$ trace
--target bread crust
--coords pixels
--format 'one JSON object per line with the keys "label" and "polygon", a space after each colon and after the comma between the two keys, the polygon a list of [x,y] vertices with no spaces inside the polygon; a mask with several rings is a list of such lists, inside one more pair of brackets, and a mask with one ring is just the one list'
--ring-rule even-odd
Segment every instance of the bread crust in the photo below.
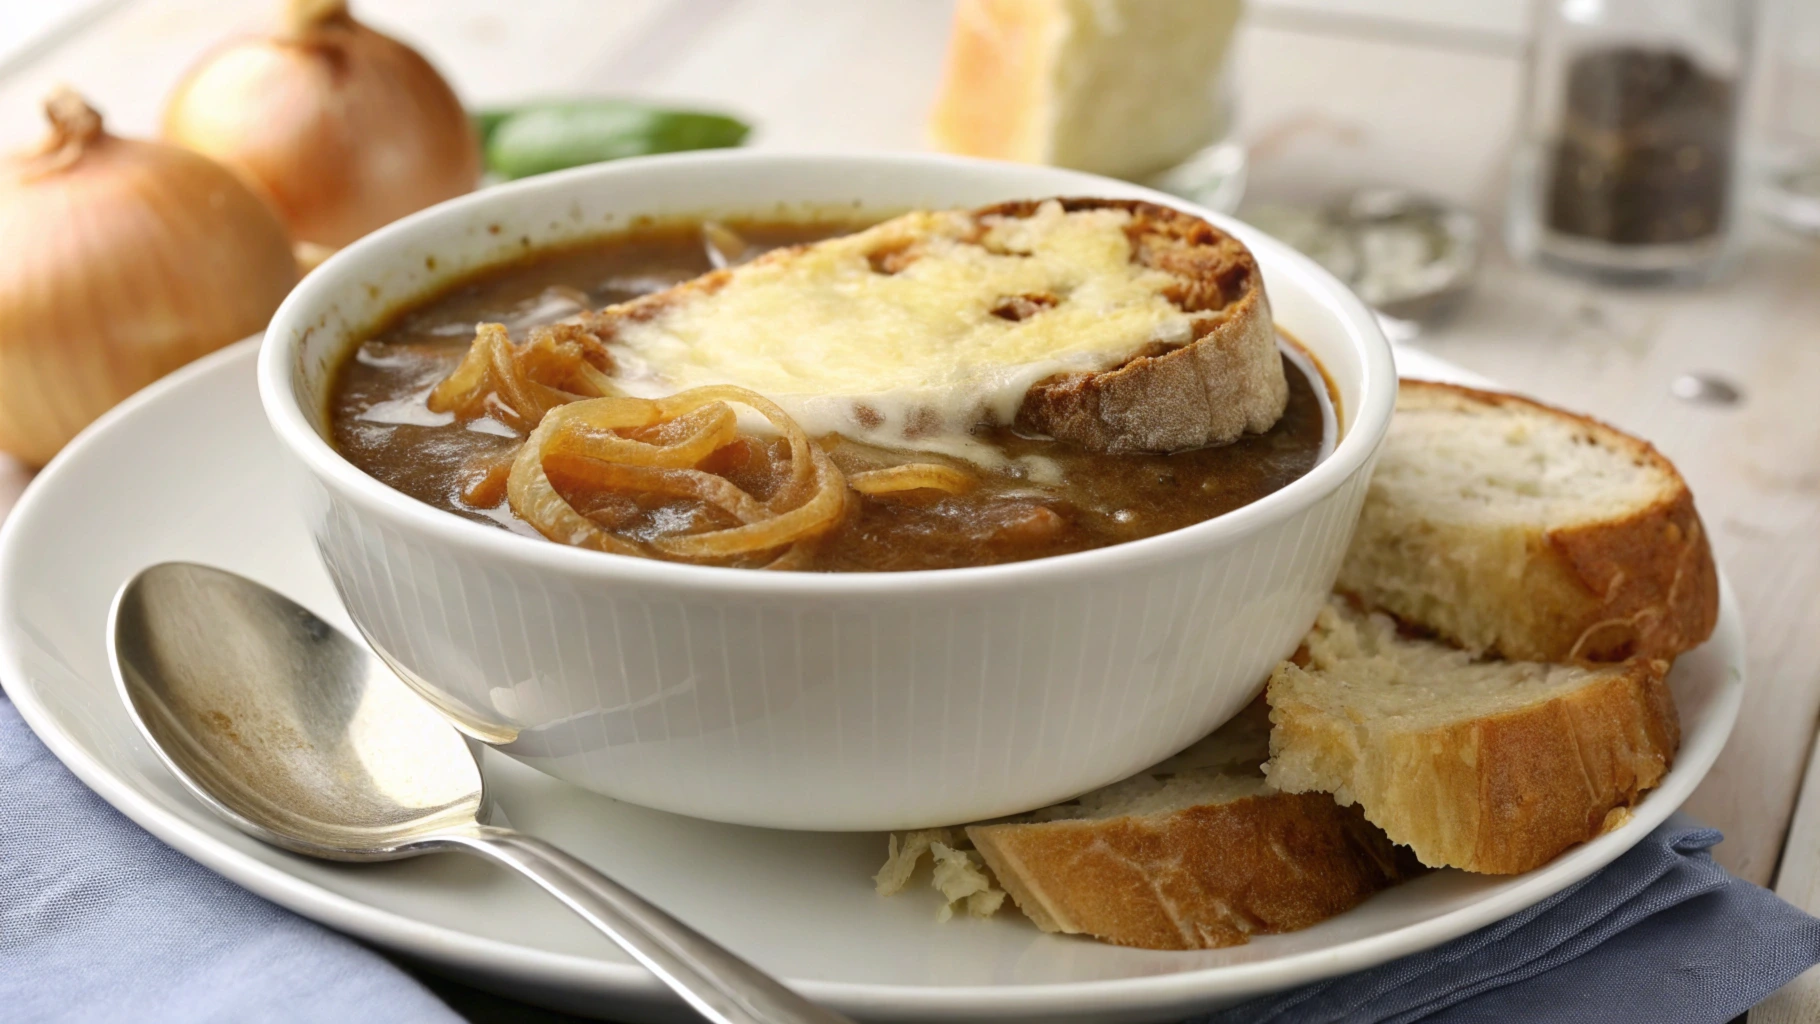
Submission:
{"label": "bread crust", "polygon": [[[1095,451],[1114,453],[1176,451],[1229,443],[1247,432],[1265,432],[1279,420],[1288,404],[1288,389],[1263,280],[1252,254],[1238,241],[1203,220],[1173,208],[1142,201],[1058,197],[1065,212],[1116,208],[1132,215],[1126,229],[1135,262],[1171,275],[1177,283],[1164,295],[1183,311],[1198,314],[1192,339],[1184,345],[1142,353],[1111,370],[1055,376],[1031,386],[1016,416],[1017,426]],[[610,342],[619,322],[648,320],[677,304],[705,299],[722,288],[737,270],[722,268],[660,292],[583,316],[584,326]],[[1030,217],[1046,199],[1002,203],[970,211],[971,219]],[[760,261],[784,260],[807,246],[793,246],[766,253]]]}
{"label": "bread crust", "polygon": [[[1394,594],[1372,587],[1371,574],[1350,557],[1340,576],[1339,590],[1472,650],[1489,650],[1512,660],[1609,662],[1632,658],[1670,658],[1705,641],[1716,626],[1719,598],[1718,578],[1709,542],[1691,493],[1676,468],[1651,445],[1596,420],[1517,396],[1440,383],[1406,380],[1400,386],[1399,407],[1516,407],[1572,421],[1603,445],[1624,451],[1662,471],[1673,484],[1652,503],[1620,518],[1551,530],[1535,529],[1523,540],[1523,565],[1500,565],[1496,578],[1473,582],[1470,592],[1492,602],[1523,608],[1522,614],[1466,607],[1431,611],[1414,607]],[[1412,543],[1398,523],[1382,520],[1368,497],[1354,550],[1378,543]]]}
{"label": "bread crust", "polygon": [[[1185,346],[1135,357],[1113,370],[1053,377],[1030,388],[1018,416],[1019,425],[1099,452],[1168,452],[1229,443],[1246,432],[1266,432],[1282,415],[1289,397],[1266,291],[1254,257],[1240,242],[1201,219],[1173,208],[1136,200],[1062,198],[1063,210],[1122,209],[1133,215],[1128,230],[1135,262],[1172,274],[1181,286],[1168,297],[1184,311],[1214,314],[1196,323],[1194,338]],[[982,208],[974,216],[1031,216],[1040,201],[1023,201]]]}
{"label": "bread crust", "polygon": [[942,81],[928,124],[929,140],[942,151],[1026,162],[1045,162],[1050,156],[1038,114],[1051,102],[1045,71],[1061,13],[1058,5],[1030,0],[964,0],[956,5]]}
{"label": "bread crust", "polygon": [[1153,949],[1205,949],[1243,944],[1253,935],[1302,929],[1355,906],[1371,895],[1422,870],[1407,850],[1398,849],[1355,808],[1341,807],[1325,794],[1299,795],[1272,793],[1154,815],[969,826],[967,835],[1019,908],[1044,931],[1087,934],[1110,943]]}
{"label": "bread crust", "polygon": [[1321,770],[1344,776],[1335,797],[1357,806],[1394,841],[1411,847],[1423,864],[1491,874],[1515,874],[1538,868],[1571,847],[1601,835],[1614,812],[1634,805],[1671,768],[1681,740],[1677,712],[1665,680],[1668,661],[1635,661],[1569,693],[1522,708],[1429,729],[1393,733],[1361,748],[1336,734],[1331,715],[1292,698],[1283,679],[1293,666],[1280,667],[1270,685],[1273,761],[1267,769],[1273,781],[1284,784],[1275,758],[1322,761]]}

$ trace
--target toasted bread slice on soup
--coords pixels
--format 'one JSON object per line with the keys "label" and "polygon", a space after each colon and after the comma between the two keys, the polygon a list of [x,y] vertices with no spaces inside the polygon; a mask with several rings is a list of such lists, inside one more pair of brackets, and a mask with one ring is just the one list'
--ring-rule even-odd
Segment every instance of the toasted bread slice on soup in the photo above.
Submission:
{"label": "toasted bread slice on soup", "polygon": [[1285,662],[1272,674],[1267,693],[1273,725],[1266,775],[1275,786],[1293,793],[1332,793],[1339,804],[1356,805],[1395,842],[1409,846],[1427,864],[1497,874],[1525,872],[1605,830],[1667,773],[1679,745],[1678,718],[1664,677],[1670,665],[1661,659],[1592,666],[1481,659],[1448,644],[1402,636],[1390,617],[1362,613],[1340,597],[1324,608],[1304,647],[1302,663]]}
{"label": "toasted bread slice on soup", "polygon": [[1542,662],[1670,657],[1707,639],[1716,623],[1719,589],[1712,554],[1691,494],[1676,468],[1646,443],[1592,420],[1512,396],[1435,383],[1404,381],[1397,408],[1337,589],[1472,651]]}
{"label": "toasted bread slice on soup", "polygon": [[946,435],[963,454],[966,434],[981,426],[1019,426],[1098,451],[1172,451],[1225,443],[1272,426],[1285,410],[1288,388],[1260,272],[1246,247],[1200,219],[1172,208],[1127,200],[1056,199],[1008,203],[973,211],[913,212],[854,234],[783,249],[585,317],[613,354],[621,384],[629,393],[659,395],[702,384],[734,382],[772,397],[812,435],[836,433],[887,446],[929,448]]}
{"label": "toasted bread slice on soup", "polygon": [[1044,931],[1085,934],[1117,944],[1163,949],[1214,948],[1244,943],[1251,935],[1301,929],[1351,907],[1420,868],[1406,851],[1399,851],[1354,808],[1342,807],[1323,794],[1294,795],[1275,790],[1258,768],[1268,753],[1268,711],[1260,701],[1195,746],[1144,772],[1066,803],[1006,821],[892,837],[891,859],[878,877],[880,892],[895,892],[907,883],[923,849],[935,853],[935,888],[979,914],[997,910],[1004,891]]}

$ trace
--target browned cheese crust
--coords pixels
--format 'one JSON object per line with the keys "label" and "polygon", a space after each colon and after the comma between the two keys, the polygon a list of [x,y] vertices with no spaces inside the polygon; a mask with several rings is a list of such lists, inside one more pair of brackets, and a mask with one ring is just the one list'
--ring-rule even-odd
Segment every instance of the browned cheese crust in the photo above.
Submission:
{"label": "browned cheese crust", "polygon": [[[1440,383],[1404,380],[1401,384],[1399,405],[1521,407],[1576,422],[1600,444],[1626,453],[1661,470],[1674,483],[1652,503],[1618,519],[1534,534],[1528,546],[1527,562],[1511,583],[1528,607],[1523,615],[1507,617],[1490,649],[1510,660],[1618,662],[1627,658],[1671,658],[1704,642],[1716,626],[1720,593],[1715,562],[1691,492],[1673,464],[1648,443],[1591,418],[1560,410],[1522,397]],[[1457,643],[1472,644],[1427,621],[1412,624],[1433,629]],[[1384,607],[1393,614],[1405,614],[1396,607]]]}
{"label": "browned cheese crust", "polygon": [[[1198,320],[1190,343],[1140,354],[1113,370],[1052,377],[1030,388],[1017,416],[1018,426],[1097,452],[1168,452],[1228,443],[1247,432],[1266,432],[1280,419],[1287,405],[1288,390],[1262,277],[1251,254],[1242,244],[1201,219],[1169,207],[1135,200],[1060,198],[1063,210],[1121,209],[1133,215],[1126,229],[1135,263],[1171,274],[1177,282],[1164,297],[1186,312],[1211,314]],[[674,287],[584,316],[584,326],[609,342],[619,322],[648,320],[675,304],[705,300],[726,285],[738,268],[713,271]],[[1032,216],[1045,199],[1002,203],[971,212],[983,236],[987,217],[1019,218]],[[895,273],[917,258],[915,246],[877,254],[873,261],[880,272]],[[806,246],[790,246],[764,254],[758,261],[786,260]]]}
{"label": "browned cheese crust", "polygon": [[1111,943],[1153,949],[1218,948],[1246,943],[1251,935],[1302,929],[1356,906],[1371,895],[1422,870],[1408,851],[1395,847],[1354,808],[1341,808],[1326,794],[1271,794],[1155,815],[968,827],[968,836],[1018,907],[1045,932],[1083,933]]}
{"label": "browned cheese crust", "polygon": [[[1365,755],[1351,778],[1351,795],[1369,819],[1399,843],[1409,846],[1424,864],[1490,874],[1518,874],[1542,866],[1566,850],[1606,831],[1671,769],[1681,739],[1677,713],[1665,679],[1669,662],[1637,661],[1604,680],[1526,708],[1397,736]],[[1273,751],[1293,741],[1305,727],[1295,707],[1272,692]]]}

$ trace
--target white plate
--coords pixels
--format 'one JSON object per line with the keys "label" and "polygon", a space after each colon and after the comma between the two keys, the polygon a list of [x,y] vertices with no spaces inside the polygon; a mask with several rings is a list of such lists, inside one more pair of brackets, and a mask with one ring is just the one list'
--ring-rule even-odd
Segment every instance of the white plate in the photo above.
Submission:
{"label": "white plate", "polygon": [[[72,445],[37,479],[0,532],[0,680],[39,736],[84,781],[155,835],[247,888],[323,923],[485,984],[551,1004],[633,1020],[673,1014],[654,982],[575,918],[525,883],[472,859],[445,856],[363,867],[314,862],[266,847],[224,825],[182,791],[137,736],[118,702],[105,659],[103,632],[108,603],[123,579],[150,563],[183,558],[236,570],[278,588],[349,628],[278,475],[279,454],[256,403],[251,342],[183,370],[131,399]],[[1631,846],[1680,804],[1710,767],[1733,724],[1742,691],[1742,634],[1728,590],[1716,639],[1679,661],[1671,678],[1685,737],[1677,765],[1624,826],[1525,876],[1501,879],[1438,871],[1311,929],[1217,952],[1152,952],[1041,934],[1018,915],[936,924],[936,896],[924,887],[884,900],[870,890],[886,844],[879,835],[789,833],[715,824],[650,811],[583,792],[496,755],[487,760],[488,781],[509,823],[562,844],[809,994],[848,1012],[873,1019],[1165,1020],[1389,960],[1489,924],[1586,876]],[[1408,351],[1400,353],[1406,374],[1459,377],[1458,372]]]}

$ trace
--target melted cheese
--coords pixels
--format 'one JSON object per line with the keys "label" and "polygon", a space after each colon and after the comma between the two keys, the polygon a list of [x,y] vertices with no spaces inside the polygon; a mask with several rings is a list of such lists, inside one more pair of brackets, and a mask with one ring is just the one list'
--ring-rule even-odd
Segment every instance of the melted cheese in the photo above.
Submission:
{"label": "melted cheese", "polygon": [[[988,220],[984,234],[965,212],[919,212],[796,251],[777,253],[737,269],[720,290],[675,304],[649,320],[622,324],[614,344],[624,385],[630,393],[651,397],[705,384],[732,383],[758,391],[783,405],[811,434],[842,433],[864,440],[980,458],[981,447],[965,438],[979,424],[1011,424],[1029,386],[1056,373],[1111,369],[1152,343],[1184,344],[1192,338],[1192,319],[1161,295],[1172,278],[1132,262],[1125,210],[1065,212],[1051,200],[1030,217]],[[1041,296],[1054,303],[1014,320],[993,311],[1021,296]]]}

